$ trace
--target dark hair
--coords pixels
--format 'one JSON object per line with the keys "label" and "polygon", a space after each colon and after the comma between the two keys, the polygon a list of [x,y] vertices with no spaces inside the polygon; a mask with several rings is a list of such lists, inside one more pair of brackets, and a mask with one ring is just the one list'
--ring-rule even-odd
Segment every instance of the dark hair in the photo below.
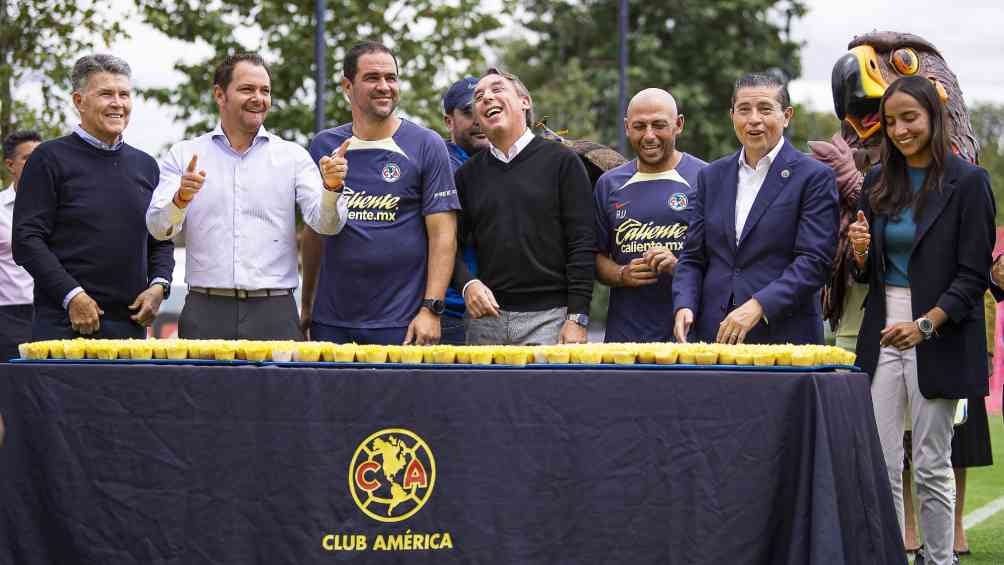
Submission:
{"label": "dark hair", "polygon": [[782,109],[790,107],[790,98],[786,83],[780,78],[770,73],[750,73],[741,77],[735,81],[730,104],[734,107],[738,91],[743,88],[751,88],[764,87],[777,89],[776,98],[781,105]]}
{"label": "dark hair", "polygon": [[351,82],[355,79],[358,69],[358,60],[363,55],[373,53],[385,53],[391,56],[395,64],[395,69],[400,69],[397,60],[393,52],[387,47],[381,43],[374,41],[365,41],[352,46],[343,58],[343,76]]}
{"label": "dark hair", "polygon": [[23,143],[28,142],[36,142],[40,143],[44,140],[37,131],[31,130],[22,130],[12,132],[3,139],[2,148],[4,158],[9,159],[13,158],[18,146]]}
{"label": "dark hair", "polygon": [[71,72],[71,83],[73,91],[81,91],[85,86],[90,76],[97,73],[104,72],[131,77],[131,69],[127,62],[120,58],[106,54],[85,55],[76,61]]}
{"label": "dark hair", "polygon": [[[947,127],[948,119],[947,112],[941,102],[937,91],[929,79],[921,76],[911,76],[898,79],[887,88],[880,101],[879,112],[882,136],[881,145],[881,171],[879,179],[869,196],[870,205],[875,212],[895,216],[912,205],[916,221],[922,213],[927,194],[932,191],[940,191],[945,162],[950,152],[950,139]],[[915,194],[911,185],[906,159],[889,137],[885,117],[885,106],[889,98],[899,91],[913,98],[922,106],[929,116],[930,138],[929,142],[932,158],[922,189]]]}
{"label": "dark hair", "polygon": [[532,128],[534,124],[533,103],[532,98],[525,84],[515,75],[495,67],[490,67],[481,75],[481,79],[491,75],[498,75],[510,81],[513,85],[518,95],[526,97],[530,102],[530,106],[525,112],[525,118],[527,127]]}
{"label": "dark hair", "polygon": [[258,53],[246,52],[228,55],[217,67],[214,72],[213,81],[213,86],[220,86],[223,90],[227,89],[233,78],[233,73],[236,66],[242,62],[246,62],[256,66],[263,67],[271,80],[271,73],[263,58]]}

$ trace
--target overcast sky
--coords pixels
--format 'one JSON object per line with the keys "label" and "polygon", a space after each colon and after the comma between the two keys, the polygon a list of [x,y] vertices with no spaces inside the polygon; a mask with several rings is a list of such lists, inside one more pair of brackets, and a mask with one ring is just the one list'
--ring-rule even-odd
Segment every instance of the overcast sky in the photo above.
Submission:
{"label": "overcast sky", "polygon": [[[924,37],[939,49],[958,76],[967,102],[990,101],[1004,104],[1004,31],[1004,2],[1000,0],[914,0],[907,2],[887,0],[808,0],[809,12],[805,18],[792,22],[792,36],[805,43],[801,53],[803,76],[791,84],[791,93],[794,100],[818,110],[833,111],[829,83],[831,66],[843,52],[852,36],[878,29],[911,32]],[[181,77],[171,69],[174,62],[180,55],[191,61],[204,57],[208,50],[172,40],[145,26],[130,23],[131,38],[112,45],[106,50],[127,59],[133,67],[135,84],[142,86],[164,86],[177,83]],[[137,98],[126,137],[130,143],[156,156],[160,154],[164,146],[180,139],[184,129],[174,122],[169,111],[151,102]]]}

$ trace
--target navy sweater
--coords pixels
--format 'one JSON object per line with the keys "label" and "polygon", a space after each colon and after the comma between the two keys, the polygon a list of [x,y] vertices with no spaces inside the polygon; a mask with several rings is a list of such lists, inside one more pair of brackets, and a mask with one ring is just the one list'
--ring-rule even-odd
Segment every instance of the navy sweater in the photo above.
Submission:
{"label": "navy sweater", "polygon": [[[502,163],[487,150],[480,151],[456,171],[455,179],[463,211],[462,218],[465,243],[475,247],[479,279],[490,288],[503,309],[513,311],[537,311],[566,305],[569,313],[588,313],[594,277],[594,200],[588,174],[576,153],[558,143],[535,137],[511,163]],[[455,263],[453,283],[459,290],[473,278],[461,257]]]}
{"label": "navy sweater", "polygon": [[156,276],[170,281],[174,265],[172,241],[159,242],[149,235],[145,223],[146,210],[160,178],[157,162],[144,152],[124,144],[116,151],[106,151],[93,147],[75,134],[42,143],[29,158],[22,175],[15,201],[13,235],[13,257],[35,278],[34,302],[36,309],[62,313],[62,302],[69,291],[79,285],[95,300],[108,318],[125,321],[133,312],[127,308]]}

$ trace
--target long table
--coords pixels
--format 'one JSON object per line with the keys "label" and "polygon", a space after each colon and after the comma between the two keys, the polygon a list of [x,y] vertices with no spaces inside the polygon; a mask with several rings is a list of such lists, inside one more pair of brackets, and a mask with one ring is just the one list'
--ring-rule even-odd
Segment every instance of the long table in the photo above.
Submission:
{"label": "long table", "polygon": [[610,564],[906,564],[872,413],[866,374],[664,370],[547,369],[477,370],[36,364],[0,365],[0,409],[8,430],[0,455],[0,564],[322,564],[346,561],[363,563]]}

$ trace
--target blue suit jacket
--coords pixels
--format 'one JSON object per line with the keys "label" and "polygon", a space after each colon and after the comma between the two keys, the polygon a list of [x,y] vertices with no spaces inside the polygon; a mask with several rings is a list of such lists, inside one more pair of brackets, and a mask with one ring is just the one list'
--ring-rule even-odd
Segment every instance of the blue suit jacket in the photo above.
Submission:
{"label": "blue suit jacket", "polygon": [[737,245],[735,229],[735,214],[739,164],[739,152],[715,161],[702,170],[698,178],[694,219],[690,225],[686,243],[675,271],[673,287],[675,309],[690,308],[695,314],[695,325],[691,330],[689,341],[714,341],[721,322],[729,310],[754,297],[763,306],[766,322],[762,321],[747,334],[746,343],[823,343],[823,331],[819,293],[829,276],[838,236],[839,214],[834,174],[830,168],[797,150],[786,140],[756,198]]}

